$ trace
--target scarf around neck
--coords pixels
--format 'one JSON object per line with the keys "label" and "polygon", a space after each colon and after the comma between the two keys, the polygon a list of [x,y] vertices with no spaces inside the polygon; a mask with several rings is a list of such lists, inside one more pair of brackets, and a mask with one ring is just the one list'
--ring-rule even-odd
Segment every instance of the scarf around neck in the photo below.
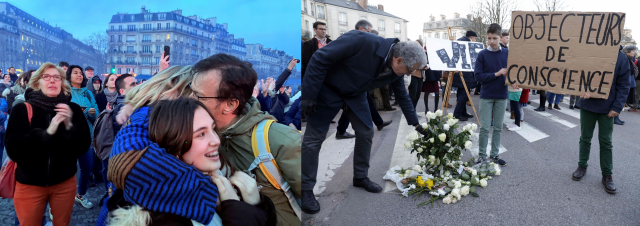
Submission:
{"label": "scarf around neck", "polygon": [[112,103],[116,103],[116,100],[118,96],[118,93],[116,91],[112,92],[109,92],[108,88],[105,88],[103,91],[106,96],[107,100],[107,102]]}
{"label": "scarf around neck", "polygon": [[37,107],[44,109],[45,111],[54,112],[56,105],[62,103],[67,104],[71,101],[71,96],[66,96],[63,91],[56,97],[49,97],[45,95],[41,90],[35,91],[31,88],[29,88],[24,92],[25,101]]}

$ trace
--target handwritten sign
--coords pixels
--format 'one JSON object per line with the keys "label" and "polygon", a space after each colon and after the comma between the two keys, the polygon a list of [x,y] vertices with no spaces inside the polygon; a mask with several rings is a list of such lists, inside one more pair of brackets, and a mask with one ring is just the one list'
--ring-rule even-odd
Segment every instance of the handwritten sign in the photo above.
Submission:
{"label": "handwritten sign", "polygon": [[607,12],[535,12],[513,11],[512,20],[506,84],[517,84],[521,87],[537,90],[544,90],[560,94],[581,95],[588,92],[595,98],[608,98],[611,85],[625,21],[625,13]]}
{"label": "handwritten sign", "polygon": [[432,70],[451,71],[460,71],[473,72],[478,53],[485,47],[482,43],[461,41],[453,41],[442,39],[428,38],[425,40],[426,44],[429,66]]}

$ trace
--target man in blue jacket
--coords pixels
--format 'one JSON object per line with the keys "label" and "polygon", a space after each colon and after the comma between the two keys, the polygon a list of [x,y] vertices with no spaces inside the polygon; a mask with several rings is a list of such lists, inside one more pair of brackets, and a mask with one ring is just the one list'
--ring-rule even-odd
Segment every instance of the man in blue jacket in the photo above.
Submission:
{"label": "man in blue jacket", "polygon": [[366,96],[366,91],[389,84],[395,91],[397,100],[409,124],[415,126],[418,131],[424,134],[428,133],[420,125],[416,114],[404,85],[403,75],[409,74],[426,66],[426,57],[420,45],[416,41],[401,42],[394,38],[386,39],[373,34],[357,30],[352,30],[342,35],[330,44],[316,51],[312,57],[306,69],[305,78],[302,82],[302,94],[301,107],[303,114],[307,114],[307,125],[302,144],[302,211],[307,213],[314,214],[320,211],[320,207],[313,193],[318,167],[319,152],[324,141],[331,121],[341,109],[345,111],[356,133],[356,138],[354,150],[354,176],[353,183],[355,187],[361,187],[370,192],[382,192],[381,186],[369,180],[368,172],[373,133],[373,125],[369,107]]}
{"label": "man in blue jacket", "polygon": [[616,194],[616,189],[612,179],[612,136],[614,124],[614,119],[622,110],[630,89],[630,66],[629,61],[624,53],[618,51],[618,56],[615,68],[614,75],[609,94],[608,99],[590,99],[590,93],[583,94],[578,102],[580,109],[580,118],[581,134],[579,142],[579,158],[578,167],[572,176],[573,180],[578,181],[582,179],[586,173],[591,147],[591,142],[596,123],[598,124],[599,133],[598,137],[600,149],[600,163],[602,174],[602,183],[606,192],[612,194]]}

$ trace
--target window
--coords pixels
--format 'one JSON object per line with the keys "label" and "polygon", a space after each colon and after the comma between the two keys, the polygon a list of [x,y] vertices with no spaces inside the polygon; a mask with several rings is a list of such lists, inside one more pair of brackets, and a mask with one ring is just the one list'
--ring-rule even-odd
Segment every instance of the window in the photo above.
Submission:
{"label": "window", "polygon": [[110,42],[114,42],[115,40],[114,35],[111,35],[110,38]]}
{"label": "window", "polygon": [[197,42],[194,38],[192,41],[192,46],[197,46]]}
{"label": "window", "polygon": [[166,14],[164,13],[160,13],[162,14],[158,14],[158,20],[165,20],[166,18]]}
{"label": "window", "polygon": [[142,50],[143,53],[151,53],[151,46],[145,45],[146,46],[141,46],[143,47]]}
{"label": "window", "polygon": [[152,30],[152,27],[151,29],[152,25],[150,24],[143,24],[143,30]]}
{"label": "window", "polygon": [[122,31],[122,25],[119,25],[119,31]]}
{"label": "window", "polygon": [[136,31],[136,25],[128,25],[128,31]]}
{"label": "window", "polygon": [[435,33],[434,36],[434,38],[439,38],[439,33]]}
{"label": "window", "polygon": [[158,57],[154,57],[154,64],[159,64],[160,60],[160,58]]}
{"label": "window", "polygon": [[117,68],[117,73],[120,74],[121,74],[121,68]]}
{"label": "window", "polygon": [[162,29],[161,23],[157,23],[157,29],[160,30]]}
{"label": "window", "polygon": [[315,12],[314,11],[315,6],[314,3],[311,3],[311,16],[314,16]]}
{"label": "window", "polygon": [[446,33],[443,33],[442,37],[444,38],[442,39],[448,39],[448,33],[444,32]]}
{"label": "window", "polygon": [[400,23],[395,23],[395,33],[401,33]]}
{"label": "window", "polygon": [[307,12],[307,1],[305,0],[303,0],[303,10],[306,14]]}
{"label": "window", "polygon": [[122,42],[122,35],[118,35],[118,42]]}
{"label": "window", "polygon": [[135,36],[131,35],[130,35],[128,36],[127,37],[127,42],[135,42],[136,41]]}
{"label": "window", "polygon": [[134,63],[135,61],[134,57],[127,57],[127,63]]}
{"label": "window", "polygon": [[158,33],[156,40],[157,41],[161,41],[161,37]]}
{"label": "window", "polygon": [[309,29],[309,21],[307,20],[305,20],[305,31],[307,32],[311,31]]}
{"label": "window", "polygon": [[342,25],[347,25],[347,20],[346,13],[339,13],[339,24]]}
{"label": "window", "polygon": [[143,35],[142,43],[143,42],[150,42],[151,40],[151,35]]}
{"label": "window", "polygon": [[158,53],[162,52],[161,51],[160,45],[156,45],[156,52]]}
{"label": "window", "polygon": [[152,19],[152,14],[146,14],[144,15],[145,21],[148,21]]}
{"label": "window", "polygon": [[378,25],[378,31],[385,31],[385,21],[383,20],[379,20]]}
{"label": "window", "polygon": [[130,21],[134,21],[135,19],[135,15],[131,15],[130,17]]}
{"label": "window", "polygon": [[166,40],[164,41],[170,41],[170,34],[166,34]]}
{"label": "window", "polygon": [[150,64],[150,57],[143,57],[142,60],[142,64]]}
{"label": "window", "polygon": [[180,42],[183,42],[184,41],[184,37],[180,37]]}
{"label": "window", "polygon": [[114,26],[109,27],[111,28],[111,31],[114,31]]}
{"label": "window", "polygon": [[170,23],[166,23],[166,26],[165,26],[168,31],[171,27]]}
{"label": "window", "polygon": [[323,19],[325,19],[324,6],[317,6],[317,8],[318,18]]}
{"label": "window", "polygon": [[134,46],[127,46],[127,53],[133,53],[134,51]]}
{"label": "window", "polygon": [[345,34],[345,32],[343,31],[341,31],[340,34],[341,35]]}

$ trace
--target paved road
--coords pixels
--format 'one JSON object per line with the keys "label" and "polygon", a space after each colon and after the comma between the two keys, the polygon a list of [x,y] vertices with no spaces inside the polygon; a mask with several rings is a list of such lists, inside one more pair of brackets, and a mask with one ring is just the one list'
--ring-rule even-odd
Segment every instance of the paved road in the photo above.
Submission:
{"label": "paved road", "polygon": [[[392,125],[375,133],[370,164],[369,178],[386,189],[382,194],[373,194],[352,186],[353,150],[354,140],[335,140],[335,128],[338,124],[333,124],[321,151],[319,176],[315,191],[322,208],[319,214],[303,216],[303,225],[510,225],[640,225],[640,188],[638,162],[640,162],[638,141],[640,133],[637,129],[640,125],[640,112],[622,112],[621,119],[626,121],[626,125],[614,127],[613,178],[619,193],[615,195],[606,194],[600,182],[601,177],[596,129],[592,147],[590,166],[586,176],[579,183],[570,178],[572,173],[577,167],[578,156],[579,122],[579,110],[569,110],[568,97],[560,104],[561,110],[548,110],[541,113],[532,110],[538,106],[539,95],[531,95],[532,105],[525,109],[525,123],[521,132],[510,132],[503,126],[501,157],[508,162],[501,175],[489,181],[489,186],[478,190],[480,197],[467,196],[456,204],[415,207],[422,201],[409,198],[401,198],[382,178],[387,170],[396,165],[411,166],[416,160],[401,149],[404,138],[411,130],[399,109],[392,112],[380,112],[384,120],[394,120]],[[477,147],[462,157],[467,159],[477,154]],[[422,99],[417,108],[420,113],[425,110]],[[479,96],[472,96],[474,103],[479,103]],[[468,122],[478,123],[475,117]],[[505,120],[507,124],[514,120]],[[455,104],[454,97],[450,103]],[[434,102],[430,101],[431,109]]]}
{"label": "paved road", "polygon": [[[74,226],[85,226],[96,225],[96,221],[98,217],[100,210],[98,203],[105,193],[105,189],[103,183],[101,183],[92,188],[88,188],[87,194],[83,196],[93,203],[93,208],[87,209],[78,203],[75,203],[70,224]],[[0,198],[0,225],[6,226],[13,225],[14,221],[15,211],[12,199],[6,199]],[[80,170],[78,167],[78,171],[76,174],[76,178],[79,178],[80,174],[79,175]],[[6,151],[3,151],[3,158],[6,158]],[[46,220],[50,221],[49,216]]]}

